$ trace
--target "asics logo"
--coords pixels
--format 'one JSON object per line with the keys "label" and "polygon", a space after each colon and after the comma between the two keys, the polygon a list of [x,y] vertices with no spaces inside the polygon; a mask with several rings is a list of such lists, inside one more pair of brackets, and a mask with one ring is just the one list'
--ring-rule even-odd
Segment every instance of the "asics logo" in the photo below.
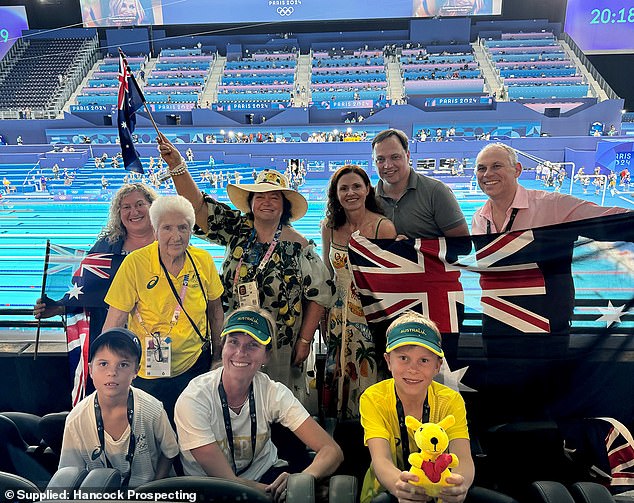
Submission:
{"label": "asics logo", "polygon": [[294,12],[294,8],[292,7],[278,7],[277,9],[277,13],[281,16],[289,16]]}
{"label": "asics logo", "polygon": [[158,282],[159,281],[159,277],[157,276],[153,276],[147,284],[146,287],[148,290],[154,288]]}

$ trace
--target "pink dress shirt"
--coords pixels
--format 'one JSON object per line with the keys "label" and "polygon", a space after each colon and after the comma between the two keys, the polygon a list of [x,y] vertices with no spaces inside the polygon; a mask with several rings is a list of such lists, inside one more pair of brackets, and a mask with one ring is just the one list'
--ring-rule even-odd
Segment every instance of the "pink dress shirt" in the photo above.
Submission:
{"label": "pink dress shirt", "polygon": [[518,210],[510,230],[522,230],[597,217],[628,212],[626,208],[598,206],[594,203],[571,196],[555,192],[548,192],[541,190],[528,190],[518,184],[513,202],[506,212],[506,217],[502,229],[497,229],[493,221],[492,214],[491,201],[489,200],[475,212],[472,219],[471,234],[475,235],[487,233],[487,222],[490,222],[491,233],[502,232],[507,226],[514,207]]}

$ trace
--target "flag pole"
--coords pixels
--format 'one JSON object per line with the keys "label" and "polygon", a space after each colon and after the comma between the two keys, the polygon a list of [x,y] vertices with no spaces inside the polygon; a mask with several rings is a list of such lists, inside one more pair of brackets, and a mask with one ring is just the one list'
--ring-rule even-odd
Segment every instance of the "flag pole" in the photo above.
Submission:
{"label": "flag pole", "polygon": [[[45,258],[43,274],[42,282],[40,299],[44,299],[48,268],[50,252],[50,239],[47,239],[46,246]],[[41,315],[37,320],[37,328],[35,342],[34,356],[34,360],[36,360],[38,355],[39,345],[41,326]]]}
{"label": "flag pole", "polygon": [[153,126],[158,135],[160,135],[160,132],[156,123],[154,119],[146,102],[144,100],[143,104],[145,109],[148,114],[149,118],[150,119]]}

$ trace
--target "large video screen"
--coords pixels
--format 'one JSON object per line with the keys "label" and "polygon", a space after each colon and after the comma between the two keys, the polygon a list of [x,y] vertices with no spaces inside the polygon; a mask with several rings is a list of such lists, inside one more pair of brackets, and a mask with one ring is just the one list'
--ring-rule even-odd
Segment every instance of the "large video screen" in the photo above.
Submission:
{"label": "large video screen", "polygon": [[348,0],[331,3],[325,3],[321,0],[80,0],[84,27],[186,24],[282,22],[366,19],[448,16],[476,16],[501,14],[502,0],[389,0]]}
{"label": "large video screen", "polygon": [[28,24],[26,11],[24,6],[2,6],[0,9],[0,58],[1,60],[13,45],[17,39],[21,37],[22,31],[29,28]]}
{"label": "large video screen", "polygon": [[630,0],[568,0],[565,25],[565,30],[573,39],[584,53],[594,54],[615,52],[628,53],[634,52],[634,2]]}

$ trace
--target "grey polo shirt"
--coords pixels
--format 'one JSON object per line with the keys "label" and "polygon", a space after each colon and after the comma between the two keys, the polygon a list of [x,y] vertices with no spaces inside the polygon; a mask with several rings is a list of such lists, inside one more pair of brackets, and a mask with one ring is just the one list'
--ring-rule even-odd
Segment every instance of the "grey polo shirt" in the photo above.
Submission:
{"label": "grey polo shirt", "polygon": [[450,188],[442,182],[422,175],[411,170],[406,191],[398,201],[386,196],[383,187],[383,180],[378,181],[376,192],[384,208],[386,215],[394,224],[398,233],[403,234],[411,238],[430,238],[444,236],[444,232],[452,229],[466,222],[456,198]]}

